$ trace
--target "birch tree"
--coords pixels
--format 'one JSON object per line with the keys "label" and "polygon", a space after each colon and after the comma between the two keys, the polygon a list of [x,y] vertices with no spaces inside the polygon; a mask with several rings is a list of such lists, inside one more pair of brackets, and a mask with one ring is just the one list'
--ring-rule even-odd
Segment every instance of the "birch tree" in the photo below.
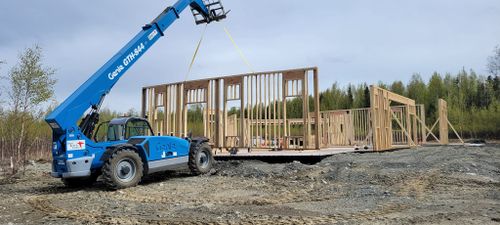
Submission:
{"label": "birch tree", "polygon": [[[3,86],[0,86],[0,167],[4,160],[5,150],[4,151],[5,137],[5,122],[4,117],[5,119],[4,112],[4,105],[2,93],[3,93]],[[6,63],[0,59],[0,71],[2,68],[2,64]],[[0,75],[0,82],[2,77]],[[0,169],[1,171],[1,167]]]}
{"label": "birch tree", "polygon": [[53,77],[55,70],[49,67],[45,67],[42,63],[42,48],[36,45],[35,46],[24,50],[19,56],[19,62],[8,72],[7,79],[9,84],[8,93],[8,99],[11,106],[11,120],[14,124],[10,128],[10,137],[12,141],[15,141],[13,146],[17,160],[18,166],[21,161],[25,159],[25,148],[29,145],[26,142],[27,132],[34,118],[38,116],[41,108],[43,104],[53,97],[54,93],[53,89],[56,81]]}

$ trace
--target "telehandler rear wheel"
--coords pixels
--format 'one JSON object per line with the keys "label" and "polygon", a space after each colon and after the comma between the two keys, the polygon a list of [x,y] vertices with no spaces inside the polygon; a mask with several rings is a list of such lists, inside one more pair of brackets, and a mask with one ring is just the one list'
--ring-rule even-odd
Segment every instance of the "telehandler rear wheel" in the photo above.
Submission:
{"label": "telehandler rear wheel", "polygon": [[192,173],[196,175],[204,174],[209,173],[211,169],[214,162],[213,156],[212,154],[212,150],[208,143],[204,143],[200,145],[198,144],[192,144],[191,146],[188,165]]}
{"label": "telehandler rear wheel", "polygon": [[141,158],[134,150],[130,149],[121,149],[113,153],[109,159],[105,163],[102,169],[103,179],[104,182],[108,188],[116,190],[135,186],[141,181],[143,174],[143,163]]}

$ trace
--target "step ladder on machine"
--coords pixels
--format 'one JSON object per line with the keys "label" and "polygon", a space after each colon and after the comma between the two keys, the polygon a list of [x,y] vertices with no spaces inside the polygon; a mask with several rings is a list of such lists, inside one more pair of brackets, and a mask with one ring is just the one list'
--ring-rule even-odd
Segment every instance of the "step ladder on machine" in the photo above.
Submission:
{"label": "step ladder on machine", "polygon": [[212,21],[218,21],[226,18],[226,16],[229,11],[227,13],[221,3],[220,0],[203,0],[203,1],[207,7],[210,15],[210,21],[207,21],[207,19],[195,9],[191,7],[191,10],[194,17],[195,18],[195,22],[197,25],[211,22]]}

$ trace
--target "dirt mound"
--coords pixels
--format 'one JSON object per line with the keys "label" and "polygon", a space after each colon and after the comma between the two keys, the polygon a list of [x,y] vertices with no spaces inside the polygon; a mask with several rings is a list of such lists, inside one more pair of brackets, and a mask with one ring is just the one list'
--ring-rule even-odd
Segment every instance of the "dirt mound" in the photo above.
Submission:
{"label": "dirt mound", "polygon": [[271,164],[259,161],[222,161],[217,163],[215,167],[217,175],[222,176],[231,177],[254,178],[303,178],[309,175],[310,171],[318,168],[318,166],[313,165],[309,165],[303,164],[297,161],[291,163],[281,164]]}

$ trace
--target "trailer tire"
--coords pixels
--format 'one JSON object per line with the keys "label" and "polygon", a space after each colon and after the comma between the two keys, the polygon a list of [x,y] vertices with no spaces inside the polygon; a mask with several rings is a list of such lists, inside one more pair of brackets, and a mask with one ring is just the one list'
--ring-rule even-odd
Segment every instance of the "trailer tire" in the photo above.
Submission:
{"label": "trailer tire", "polygon": [[209,143],[196,144],[192,143],[190,150],[189,159],[188,165],[191,172],[195,175],[205,174],[209,172],[212,168],[214,161],[211,147],[207,144]]}
{"label": "trailer tire", "polygon": [[106,161],[102,168],[103,182],[108,188],[113,190],[122,189],[135,186],[141,181],[143,175],[144,169],[142,160],[138,153],[132,149],[128,148],[123,148],[115,151]]}

